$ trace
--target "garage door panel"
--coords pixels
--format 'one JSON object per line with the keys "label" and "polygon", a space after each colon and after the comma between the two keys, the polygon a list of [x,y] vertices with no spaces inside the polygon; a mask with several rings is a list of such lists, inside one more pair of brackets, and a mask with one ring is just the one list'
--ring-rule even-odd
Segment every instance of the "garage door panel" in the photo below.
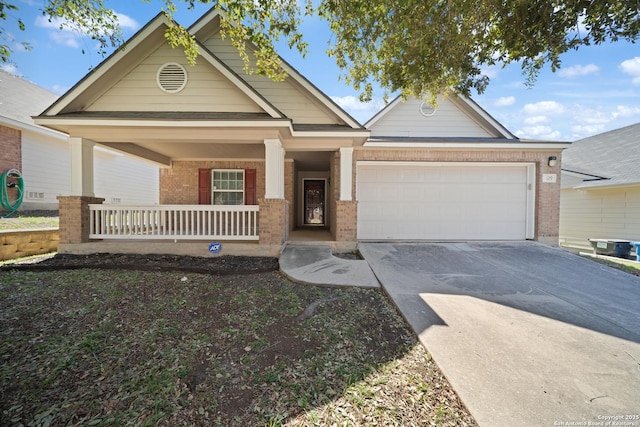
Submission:
{"label": "garage door panel", "polygon": [[435,165],[379,164],[372,165],[357,165],[358,239],[397,239],[458,240],[525,239],[527,234],[528,178],[528,165],[463,164],[449,165],[441,164]]}

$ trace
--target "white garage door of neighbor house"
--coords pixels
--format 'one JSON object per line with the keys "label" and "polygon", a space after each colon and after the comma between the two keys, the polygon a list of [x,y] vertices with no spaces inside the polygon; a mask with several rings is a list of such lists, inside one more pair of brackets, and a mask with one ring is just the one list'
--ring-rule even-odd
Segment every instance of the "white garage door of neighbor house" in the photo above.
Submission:
{"label": "white garage door of neighbor house", "polygon": [[533,237],[535,168],[534,164],[512,163],[434,163],[366,162],[357,162],[358,240],[520,240]]}

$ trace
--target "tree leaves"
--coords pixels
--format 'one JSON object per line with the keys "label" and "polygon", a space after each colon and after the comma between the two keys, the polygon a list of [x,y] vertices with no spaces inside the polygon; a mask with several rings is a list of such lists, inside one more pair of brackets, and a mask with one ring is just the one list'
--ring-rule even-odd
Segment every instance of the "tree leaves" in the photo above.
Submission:
{"label": "tree leaves", "polygon": [[[328,52],[342,71],[340,77],[361,93],[360,100],[372,99],[374,82],[388,91],[420,97],[430,94],[434,103],[436,95],[456,92],[467,94],[472,90],[482,93],[490,82],[483,72],[484,67],[520,63],[528,84],[533,85],[540,71],[548,65],[554,71],[561,67],[561,57],[565,52],[587,45],[622,40],[635,42],[640,32],[640,0],[404,0],[400,2],[393,0],[322,0],[316,5],[309,0],[165,0],[164,11],[170,19],[182,2],[189,10],[199,3],[213,5],[225,12],[220,31],[238,50],[248,73],[256,73],[280,80],[287,77],[274,47],[281,38],[304,56],[308,48],[300,28],[303,17],[315,15],[327,21],[333,34]],[[102,0],[46,0],[42,12],[51,19],[61,18],[61,26],[85,33],[100,43],[102,53],[123,43],[115,12],[104,7]],[[183,48],[188,62],[195,63],[198,53],[197,42],[185,29],[176,23],[167,30],[166,37],[171,46]],[[17,10],[13,4],[0,0],[0,19],[6,19],[6,10]],[[12,52],[6,44],[0,44],[0,60],[6,61]],[[0,42],[6,37],[0,27]],[[24,28],[22,21],[18,20],[20,29]]]}

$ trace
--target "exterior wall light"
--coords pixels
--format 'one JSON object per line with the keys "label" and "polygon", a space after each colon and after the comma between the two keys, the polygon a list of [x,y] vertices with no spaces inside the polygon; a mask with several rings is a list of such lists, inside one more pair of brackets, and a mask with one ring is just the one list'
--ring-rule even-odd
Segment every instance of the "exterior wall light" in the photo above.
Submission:
{"label": "exterior wall light", "polygon": [[549,167],[553,167],[557,165],[557,157],[555,156],[550,156],[548,159],[548,165]]}

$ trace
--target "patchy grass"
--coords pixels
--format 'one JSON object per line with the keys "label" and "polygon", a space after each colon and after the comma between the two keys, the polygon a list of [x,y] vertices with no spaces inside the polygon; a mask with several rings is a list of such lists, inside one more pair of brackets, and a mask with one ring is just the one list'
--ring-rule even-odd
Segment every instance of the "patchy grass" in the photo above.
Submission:
{"label": "patchy grass", "polygon": [[233,276],[85,269],[53,272],[0,271],[0,425],[186,426],[205,426],[444,425],[476,425],[433,361],[380,290],[338,289],[294,284],[276,273]]}
{"label": "patchy grass", "polygon": [[599,255],[595,256],[591,255],[580,255],[584,258],[586,258],[598,263],[620,270],[633,275],[640,276],[640,263],[635,261],[621,258]]}
{"label": "patchy grass", "polygon": [[47,228],[59,228],[59,218],[56,211],[32,211],[30,212],[17,212],[6,218],[3,217],[10,212],[0,212],[0,231],[5,230],[21,230]]}

